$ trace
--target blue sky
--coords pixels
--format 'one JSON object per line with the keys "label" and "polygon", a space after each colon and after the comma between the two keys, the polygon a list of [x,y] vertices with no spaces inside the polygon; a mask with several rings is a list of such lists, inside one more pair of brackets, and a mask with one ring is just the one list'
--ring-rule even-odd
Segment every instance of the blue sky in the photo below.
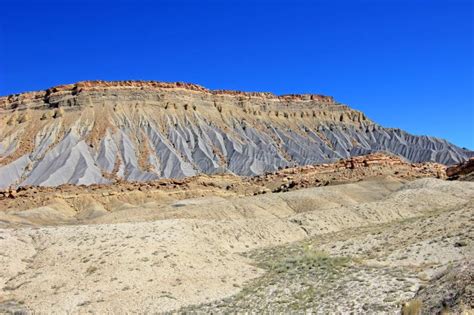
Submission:
{"label": "blue sky", "polygon": [[416,134],[425,134],[445,138],[458,145],[474,149],[473,1],[448,0],[442,1],[431,0],[282,1],[42,1],[0,0],[0,96],[84,80],[140,80],[183,81],[197,83],[212,89],[233,89],[249,91],[269,91],[277,94],[294,93],[320,93],[334,96],[337,100],[365,112],[368,117],[385,126],[401,128]]}

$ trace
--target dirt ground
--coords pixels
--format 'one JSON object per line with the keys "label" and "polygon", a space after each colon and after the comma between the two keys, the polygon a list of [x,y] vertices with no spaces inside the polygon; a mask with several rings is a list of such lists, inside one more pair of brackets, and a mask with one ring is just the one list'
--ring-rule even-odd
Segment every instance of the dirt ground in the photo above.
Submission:
{"label": "dirt ground", "polygon": [[[91,216],[81,224],[60,221],[51,210],[18,211],[3,217],[4,226],[0,231],[0,312],[22,311],[52,313],[140,313],[193,310],[209,312],[252,311],[303,311],[317,313],[344,313],[352,311],[358,313],[397,312],[419,303],[427,310],[447,308],[460,312],[472,308],[472,293],[466,285],[459,286],[457,299],[450,298],[433,289],[439,279],[453,285],[452,277],[442,277],[453,270],[463,270],[463,274],[472,269],[468,263],[473,258],[474,212],[474,183],[450,181],[428,178],[407,182],[397,178],[385,177],[348,184],[300,189],[288,192],[261,194],[250,196],[207,196],[134,206],[118,207],[104,215]],[[68,215],[62,210],[60,218]]]}

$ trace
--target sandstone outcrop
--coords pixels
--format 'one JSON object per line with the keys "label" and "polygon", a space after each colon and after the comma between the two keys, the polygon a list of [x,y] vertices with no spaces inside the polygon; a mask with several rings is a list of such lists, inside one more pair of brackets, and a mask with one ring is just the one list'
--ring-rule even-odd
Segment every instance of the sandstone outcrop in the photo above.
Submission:
{"label": "sandstone outcrop", "polygon": [[458,179],[474,181],[474,158],[470,158],[470,159],[457,165],[453,166],[450,167],[446,169],[446,174],[449,178],[450,179]]}

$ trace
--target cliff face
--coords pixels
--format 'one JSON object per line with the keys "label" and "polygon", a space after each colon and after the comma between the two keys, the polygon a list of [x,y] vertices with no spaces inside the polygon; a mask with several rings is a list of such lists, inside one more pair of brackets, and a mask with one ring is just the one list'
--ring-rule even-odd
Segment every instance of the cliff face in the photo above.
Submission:
{"label": "cliff face", "polygon": [[[210,90],[196,84],[177,82],[137,81],[85,81],[73,84],[57,86],[44,91],[30,92],[0,97],[0,108],[7,109],[17,108],[23,105],[42,104],[40,103],[52,104],[64,98],[75,96],[82,92],[103,92],[112,90],[124,92],[128,90],[134,92],[141,90],[148,94],[181,90],[189,92],[198,92],[204,95],[239,96],[244,98],[247,97],[262,98],[266,99],[294,101],[299,100],[311,100],[321,103],[334,104],[334,99],[329,96],[310,94],[294,94],[278,96],[267,92],[247,92],[228,90]],[[144,95],[145,99],[150,97]]]}
{"label": "cliff face", "polygon": [[248,176],[257,175],[289,166],[318,164],[378,151],[387,151],[413,162],[431,161],[452,165],[467,159],[474,154],[453,145],[444,140],[423,136],[414,136],[400,130],[384,128],[367,119],[363,113],[337,103],[331,97],[311,94],[278,96],[268,93],[209,90],[194,84],[133,81],[116,82],[90,81],[55,87],[48,90],[14,95],[0,98],[0,188],[16,185],[31,185],[54,186],[67,183],[72,184],[107,183],[115,179],[141,181],[162,178],[181,178],[202,173],[210,174],[228,172]]}

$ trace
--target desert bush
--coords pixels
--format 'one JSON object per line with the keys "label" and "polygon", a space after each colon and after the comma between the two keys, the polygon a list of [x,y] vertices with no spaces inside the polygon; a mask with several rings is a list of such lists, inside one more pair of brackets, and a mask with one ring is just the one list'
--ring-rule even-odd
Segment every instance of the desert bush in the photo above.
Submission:
{"label": "desert bush", "polygon": [[422,302],[418,299],[413,299],[404,304],[402,308],[402,315],[417,315],[421,314],[422,304]]}

